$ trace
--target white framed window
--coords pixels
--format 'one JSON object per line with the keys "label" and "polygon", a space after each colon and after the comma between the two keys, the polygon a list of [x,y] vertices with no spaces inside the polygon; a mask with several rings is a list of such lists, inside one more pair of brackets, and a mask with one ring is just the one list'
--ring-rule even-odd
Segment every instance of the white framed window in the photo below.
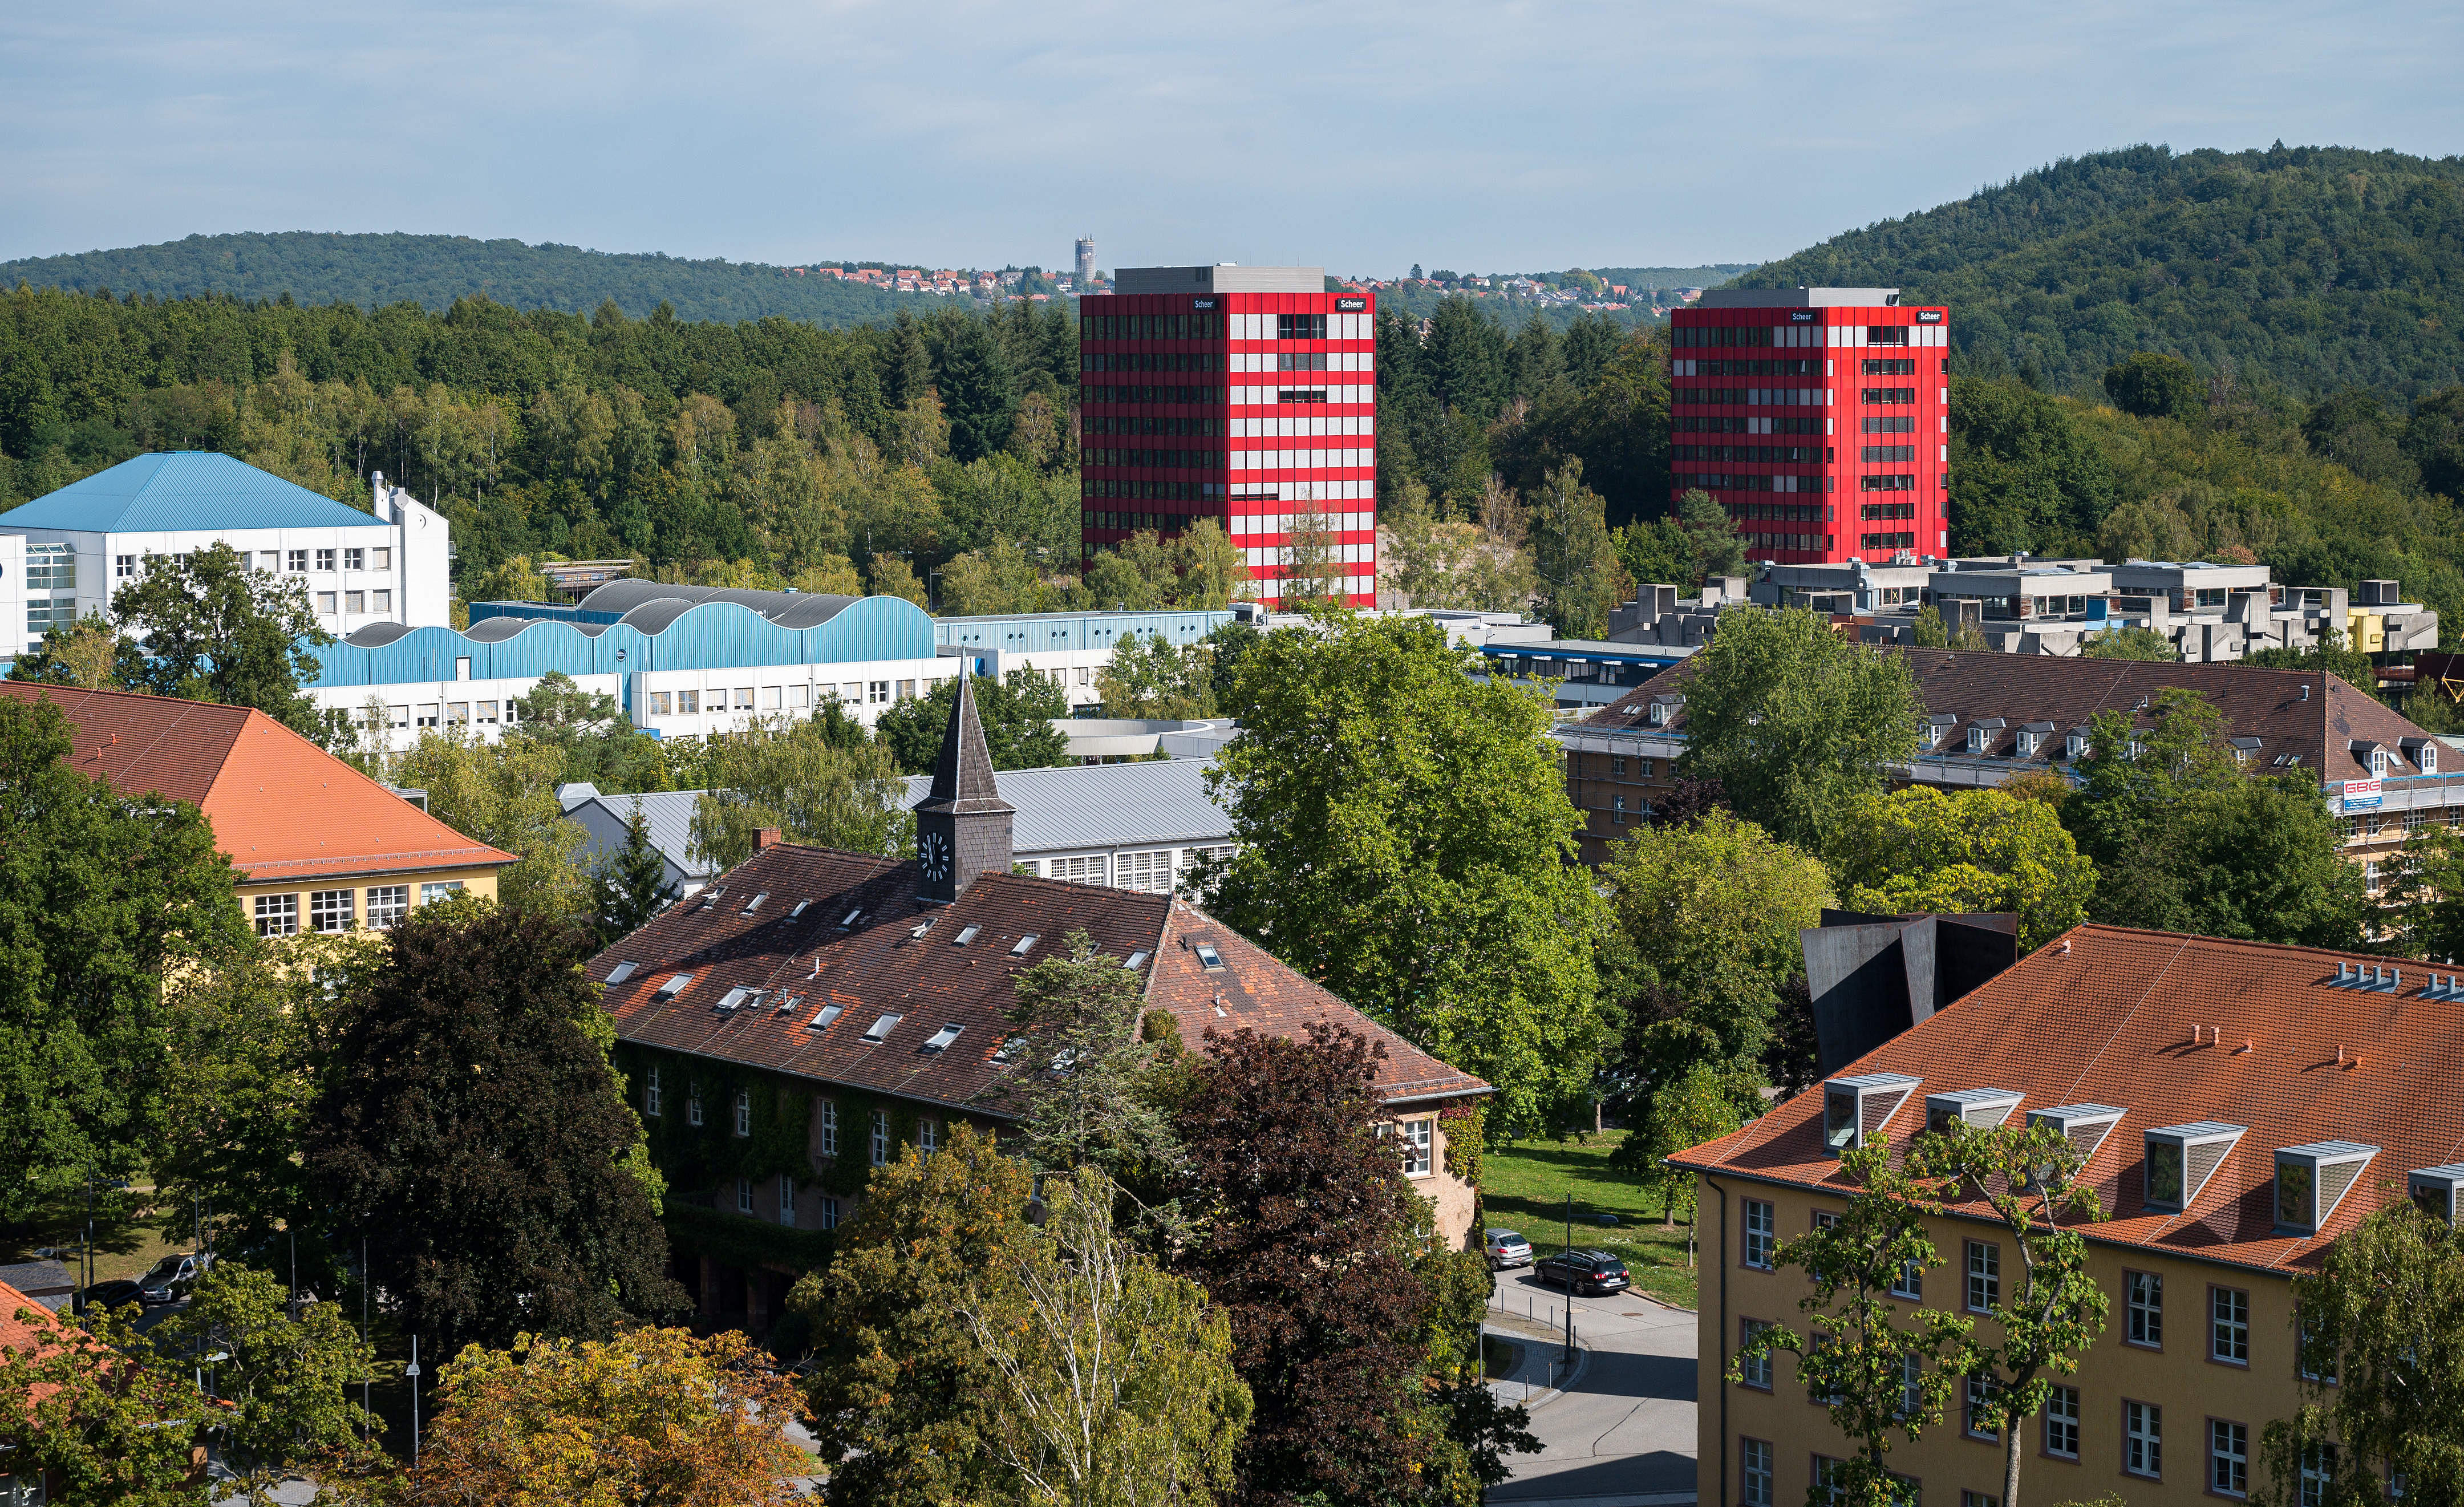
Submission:
{"label": "white framed window", "polygon": [[796,1182],[792,1177],[781,1175],[779,1179],[779,1197],[778,1219],[781,1226],[793,1228],[797,1225]]}
{"label": "white framed window", "polygon": [[365,613],[366,609],[366,593],[363,590],[350,590],[343,593],[343,606],[345,613],[356,614]]}
{"label": "white framed window", "polygon": [[820,1226],[825,1230],[833,1230],[839,1226],[841,1215],[839,1199],[833,1197],[824,1197],[820,1202]]}
{"label": "white framed window", "polygon": [[335,570],[337,551],[332,548],[320,548],[316,551],[316,569],[320,573],[329,573]]}
{"label": "white framed window", "polygon": [[2163,1339],[2163,1277],[2158,1274],[2126,1270],[2124,1275],[2126,1317],[2125,1338],[2127,1343],[2161,1349]]}
{"label": "white framed window", "polygon": [[290,549],[286,554],[288,571],[294,573],[305,573],[308,569],[308,551],[304,549]]}
{"label": "white framed window", "polygon": [[647,1069],[645,1076],[645,1115],[649,1118],[661,1118],[663,1111],[661,1074],[659,1066],[653,1065]]}
{"label": "white framed window", "polygon": [[1749,1199],[1742,1202],[1743,1216],[1742,1261],[1749,1268],[1771,1270],[1775,1243],[1775,1218],[1773,1207],[1770,1202]]}
{"label": "white framed window", "polygon": [[1971,1375],[1966,1379],[1963,1421],[1967,1437],[1982,1440],[1997,1440],[1999,1432],[1993,1410],[1998,1386],[1993,1378]]}
{"label": "white framed window", "polygon": [[1773,1507],[1773,1475],[1774,1449],[1770,1442],[1756,1439],[1740,1438],[1740,1485],[1739,1507]]}
{"label": "white framed window", "polygon": [[1923,1296],[1923,1267],[1921,1263],[1913,1260],[1903,1264],[1902,1271],[1890,1290],[1890,1296],[1907,1299],[1921,1301]]}
{"label": "white framed window", "polygon": [[940,1128],[937,1121],[929,1118],[922,1118],[917,1122],[917,1145],[922,1154],[929,1156],[940,1150]]}
{"label": "white framed window", "polygon": [[2128,1474],[2150,1477],[2162,1477],[2162,1410],[2157,1405],[2126,1400],[2123,1404],[2124,1469]]}
{"label": "white framed window", "polygon": [[1992,1242],[1968,1241],[1966,1245],[1966,1301],[1970,1312],[1989,1312],[1999,1300],[1999,1247]]}
{"label": "white framed window", "polygon": [[750,1178],[737,1178],[737,1211],[741,1214],[752,1214],[754,1210],[753,1184]]}
{"label": "white framed window", "polygon": [[2211,1360],[2225,1363],[2248,1364],[2250,1357],[2250,1298],[2246,1291],[2221,1287],[2211,1288]]}
{"label": "white framed window", "polygon": [[735,689],[734,709],[750,711],[754,709],[754,687],[739,687]]}
{"label": "white framed window", "polygon": [[365,893],[365,923],[372,929],[383,930],[389,929],[400,921],[407,913],[409,903],[409,890],[407,885],[370,886]]}
{"label": "white framed window", "polygon": [[1923,1409],[1924,1398],[1922,1359],[1913,1352],[1903,1356],[1902,1372],[1903,1393],[1898,1415],[1903,1420],[1917,1418]]}
{"label": "white framed window", "polygon": [[871,1165],[881,1166],[890,1163],[891,1136],[889,1118],[886,1111],[876,1109],[869,1113],[869,1161]]}
{"label": "white framed window", "polygon": [[783,708],[783,689],[778,686],[762,687],[762,709],[766,711],[776,711]]}
{"label": "white framed window", "polygon": [[1146,893],[1168,894],[1173,890],[1174,869],[1174,850],[1125,853],[1119,855],[1119,888]]}
{"label": "white framed window", "polygon": [[390,546],[374,547],[369,550],[369,568],[380,570],[390,569]]}
{"label": "white framed window", "polygon": [[2210,1419],[2210,1490],[2220,1495],[2242,1497],[2248,1495],[2249,1442],[2247,1426],[2241,1423],[2218,1419]]}
{"label": "white framed window", "polygon": [[1054,858],[1050,862],[1047,874],[1049,877],[1068,882],[1102,886],[1109,883],[1109,860],[1105,854]]}
{"label": "white framed window", "polygon": [[298,929],[298,901],[297,894],[256,896],[253,902],[254,921],[257,934],[263,937],[284,937],[296,934]]}
{"label": "white framed window", "polygon": [[344,569],[355,571],[364,568],[365,550],[362,547],[348,547],[343,550]]}
{"label": "white framed window", "polygon": [[335,615],[338,610],[338,594],[332,590],[316,593],[316,609],[319,615]]}
{"label": "white framed window", "polygon": [[[1772,1389],[1772,1363],[1769,1351],[1752,1355],[1741,1355],[1738,1363],[1740,1385],[1767,1391]],[[1740,1319],[1741,1348],[1771,1326],[1768,1321],[1749,1319]]]}
{"label": "white framed window", "polygon": [[115,578],[120,579],[132,579],[140,573],[140,556],[133,554],[120,554],[115,557]]}
{"label": "white framed window", "polygon": [[885,704],[890,700],[891,682],[885,679],[866,682],[867,688],[867,701],[870,704]]}
{"label": "white framed window", "polygon": [[379,613],[392,611],[392,591],[388,589],[378,589],[372,592],[371,610]]}
{"label": "white framed window", "polygon": [[1404,1172],[1407,1177],[1426,1177],[1432,1172],[1433,1119],[1419,1119],[1401,1123]]}
{"label": "white framed window", "polygon": [[2050,1388],[2043,1409],[2044,1432],[2043,1445],[2046,1454],[2075,1460],[2079,1453],[2079,1393],[2076,1387],[2057,1385]]}
{"label": "white framed window", "polygon": [[699,708],[698,692],[693,690],[681,690],[676,693],[677,710],[680,715],[693,715],[698,713]]}
{"label": "white framed window", "polygon": [[421,903],[425,905],[442,900],[453,895],[462,893],[465,888],[464,882],[459,880],[443,881],[424,881],[421,886]]}
{"label": "white framed window", "polygon": [[834,1100],[825,1098],[820,1101],[820,1124],[819,1129],[820,1154],[826,1157],[837,1157],[839,1149],[838,1109]]}
{"label": "white framed window", "polygon": [[697,1082],[689,1082],[686,1117],[689,1126],[701,1127],[705,1122],[702,1099]]}
{"label": "white framed window", "polygon": [[320,933],[338,933],[351,930],[354,920],[356,891],[347,888],[311,892],[310,915],[312,930]]}
{"label": "white framed window", "polygon": [[2330,1443],[2320,1443],[2305,1448],[2301,1453],[2299,1471],[2298,1507],[2325,1507],[2337,1468],[2337,1447]]}
{"label": "white framed window", "polygon": [[752,1110],[750,1100],[749,1089],[737,1089],[734,1101],[734,1134],[739,1138],[749,1138],[752,1130]]}

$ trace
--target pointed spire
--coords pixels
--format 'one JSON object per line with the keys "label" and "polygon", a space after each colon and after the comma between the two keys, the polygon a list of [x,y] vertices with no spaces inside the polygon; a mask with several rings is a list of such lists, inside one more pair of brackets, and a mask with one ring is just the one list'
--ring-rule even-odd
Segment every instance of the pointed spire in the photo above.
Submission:
{"label": "pointed spire", "polygon": [[991,758],[972,688],[973,675],[962,673],[937,759],[933,781],[924,805],[957,810],[1009,809],[1000,799]]}

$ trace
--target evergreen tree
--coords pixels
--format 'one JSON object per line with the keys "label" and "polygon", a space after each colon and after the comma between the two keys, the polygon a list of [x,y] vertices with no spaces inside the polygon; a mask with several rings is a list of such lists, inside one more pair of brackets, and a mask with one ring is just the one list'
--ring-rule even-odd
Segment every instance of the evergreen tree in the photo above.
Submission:
{"label": "evergreen tree", "polygon": [[601,943],[607,944],[641,928],[680,896],[678,889],[667,876],[667,858],[650,841],[642,804],[636,799],[628,818],[626,844],[603,856],[592,872],[592,906]]}
{"label": "evergreen tree", "polygon": [[1582,484],[1582,461],[1576,457],[1551,472],[1532,500],[1530,536],[1533,562],[1541,586],[1539,609],[1560,638],[1605,638],[1610,608],[1625,600],[1631,588],[1610,540],[1601,497]]}

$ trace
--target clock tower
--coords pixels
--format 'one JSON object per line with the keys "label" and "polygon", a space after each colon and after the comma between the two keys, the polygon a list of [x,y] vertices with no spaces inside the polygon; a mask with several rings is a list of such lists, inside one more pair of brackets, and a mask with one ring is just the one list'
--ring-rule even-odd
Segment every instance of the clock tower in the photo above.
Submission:
{"label": "clock tower", "polygon": [[946,904],[956,899],[980,873],[1006,873],[1011,865],[1014,809],[1000,797],[972,687],[973,674],[962,673],[929,793],[915,809],[919,900]]}

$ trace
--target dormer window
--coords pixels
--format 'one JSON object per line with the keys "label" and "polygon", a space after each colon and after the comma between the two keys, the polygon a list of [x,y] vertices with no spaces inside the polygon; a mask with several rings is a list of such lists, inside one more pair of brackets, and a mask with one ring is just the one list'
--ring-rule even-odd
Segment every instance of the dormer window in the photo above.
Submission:
{"label": "dormer window", "polygon": [[2464,1193],[2464,1163],[2414,1170],[2408,1175],[2408,1192],[2412,1202],[2425,1213],[2444,1223],[2454,1225],[2459,1206],[2459,1193]]}
{"label": "dormer window", "polygon": [[2195,1122],[2146,1131],[2142,1201],[2149,1211],[2180,1213],[2195,1201],[2245,1131],[2245,1127],[2218,1122]]}
{"label": "dormer window", "polygon": [[2247,765],[2263,746],[2261,740],[2254,737],[2235,737],[2227,741],[2235,763]]}
{"label": "dormer window", "polygon": [[2084,727],[2075,727],[2069,731],[2065,738],[2065,753],[2067,758],[2077,760],[2086,756],[2092,744],[2092,731]]}
{"label": "dormer window", "polygon": [[2389,756],[2385,748],[2373,748],[2369,755],[2369,768],[2373,778],[2383,778],[2387,773],[2390,764]]}
{"label": "dormer window", "polygon": [[[2126,1113],[2118,1107],[2088,1102],[2030,1111],[2026,1118],[2027,1126],[2047,1125],[2062,1135],[2076,1153],[2078,1165],[2083,1168],[2093,1158]],[[2035,1181],[2042,1183],[2054,1177],[2056,1169],[2050,1163],[2031,1168]]]}
{"label": "dormer window", "polygon": [[2275,1224],[2279,1233],[2313,1235],[2332,1217],[2340,1204],[2380,1148],[2346,1141],[2326,1141],[2277,1150],[2276,1154]]}
{"label": "dormer window", "polygon": [[2399,745],[2422,775],[2433,775],[2437,773],[2437,745],[2434,740],[2423,738],[2408,738],[2401,741]]}
{"label": "dormer window", "polygon": [[1829,1079],[1824,1088],[1824,1148],[1835,1156],[1864,1145],[1866,1137],[1880,1130],[1922,1080],[1895,1073]]}
{"label": "dormer window", "polygon": [[1989,1088],[1926,1095],[1926,1133],[1940,1135],[1949,1133],[1955,1125],[1986,1130],[2002,1124],[2022,1100],[2023,1095],[2013,1091]]}

